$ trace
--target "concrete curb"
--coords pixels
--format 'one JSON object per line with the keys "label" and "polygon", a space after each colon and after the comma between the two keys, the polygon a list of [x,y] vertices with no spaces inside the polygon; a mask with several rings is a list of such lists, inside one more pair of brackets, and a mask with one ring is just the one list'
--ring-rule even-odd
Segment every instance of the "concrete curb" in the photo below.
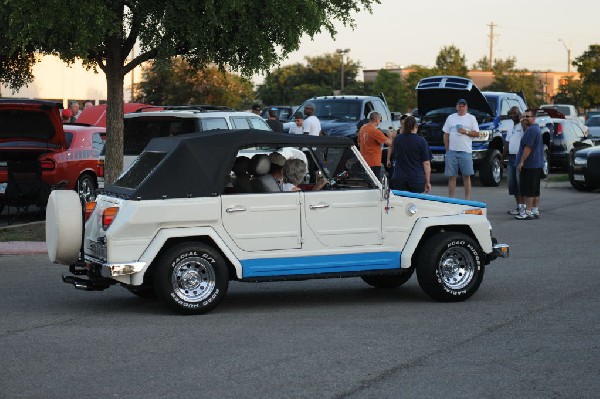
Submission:
{"label": "concrete curb", "polygon": [[0,256],[4,255],[41,254],[47,254],[47,247],[45,242],[19,241],[10,241],[8,242],[0,242]]}

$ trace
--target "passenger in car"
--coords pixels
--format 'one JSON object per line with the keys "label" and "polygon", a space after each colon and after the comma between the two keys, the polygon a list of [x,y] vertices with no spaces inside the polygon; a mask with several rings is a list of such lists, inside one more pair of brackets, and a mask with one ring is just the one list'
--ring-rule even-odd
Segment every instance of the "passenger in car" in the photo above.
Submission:
{"label": "passenger in car", "polygon": [[[303,181],[306,174],[306,164],[303,160],[297,159],[288,159],[283,166],[283,172],[284,182],[282,186],[282,191],[301,191],[301,188],[297,186]],[[321,177],[313,187],[311,191],[321,190],[327,183],[327,179]]]}
{"label": "passenger in car", "polygon": [[270,173],[273,177],[279,186],[282,187],[283,183],[283,167],[286,162],[286,158],[278,152],[272,152],[269,157],[271,164]]}

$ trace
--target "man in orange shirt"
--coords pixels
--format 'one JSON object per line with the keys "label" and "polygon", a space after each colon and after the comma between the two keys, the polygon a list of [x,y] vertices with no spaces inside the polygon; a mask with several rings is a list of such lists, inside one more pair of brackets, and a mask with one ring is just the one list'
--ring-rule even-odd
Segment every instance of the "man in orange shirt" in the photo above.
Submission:
{"label": "man in orange shirt", "polygon": [[390,146],[392,145],[394,137],[387,137],[382,131],[378,129],[378,126],[381,121],[381,115],[377,112],[373,111],[368,116],[369,122],[362,126],[358,135],[358,143],[361,154],[377,178],[379,180],[381,176],[382,160],[382,143]]}

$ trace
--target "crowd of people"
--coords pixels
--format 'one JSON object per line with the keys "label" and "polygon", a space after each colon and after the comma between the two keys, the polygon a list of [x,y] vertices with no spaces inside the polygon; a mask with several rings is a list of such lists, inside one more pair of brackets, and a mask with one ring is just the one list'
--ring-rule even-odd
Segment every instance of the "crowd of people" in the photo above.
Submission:
{"label": "crowd of people", "polygon": [[[80,105],[78,101],[70,101],[68,108],[64,109],[61,114],[63,124],[64,123],[75,123],[77,119],[80,115],[82,111],[80,108]],[[95,105],[93,102],[89,100],[84,102],[83,109],[87,109]]]}

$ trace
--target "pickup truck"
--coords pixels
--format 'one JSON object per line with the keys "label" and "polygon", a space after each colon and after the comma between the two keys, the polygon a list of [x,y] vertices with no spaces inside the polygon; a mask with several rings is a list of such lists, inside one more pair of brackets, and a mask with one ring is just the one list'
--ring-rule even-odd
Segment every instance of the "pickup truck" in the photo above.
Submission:
{"label": "pickup truck", "polygon": [[[456,111],[455,105],[459,98],[466,99],[469,109],[469,113],[475,116],[479,124],[480,137],[473,139],[473,164],[483,186],[499,186],[503,173],[502,151],[504,138],[508,130],[514,124],[507,112],[516,105],[522,113],[528,108],[522,96],[516,93],[506,92],[481,92],[470,79],[456,76],[434,76],[419,80],[416,88],[417,92],[418,106],[421,118],[419,132],[427,141],[433,154],[432,165],[433,170],[443,170],[445,157],[445,149],[442,128],[447,117]],[[543,133],[548,130],[548,126],[542,125]],[[544,152],[547,166],[547,155],[548,151],[546,147]],[[550,140],[551,134],[545,134],[546,140]]]}
{"label": "pickup truck", "polygon": [[323,133],[328,136],[336,136],[351,137],[356,144],[359,129],[365,123],[370,112],[375,111],[379,112],[382,116],[382,120],[378,127],[385,133],[396,130],[400,128],[400,113],[392,113],[389,109],[383,93],[378,96],[360,96],[356,95],[326,96],[314,97],[305,101],[297,111],[303,113],[305,104],[310,101],[316,105],[315,116],[319,119]]}
{"label": "pickup truck", "polygon": [[584,116],[579,116],[577,109],[574,105],[568,104],[544,104],[539,107],[545,109],[550,109],[558,111],[563,114],[565,119],[572,119],[577,121],[579,125],[583,127],[585,120]]}

